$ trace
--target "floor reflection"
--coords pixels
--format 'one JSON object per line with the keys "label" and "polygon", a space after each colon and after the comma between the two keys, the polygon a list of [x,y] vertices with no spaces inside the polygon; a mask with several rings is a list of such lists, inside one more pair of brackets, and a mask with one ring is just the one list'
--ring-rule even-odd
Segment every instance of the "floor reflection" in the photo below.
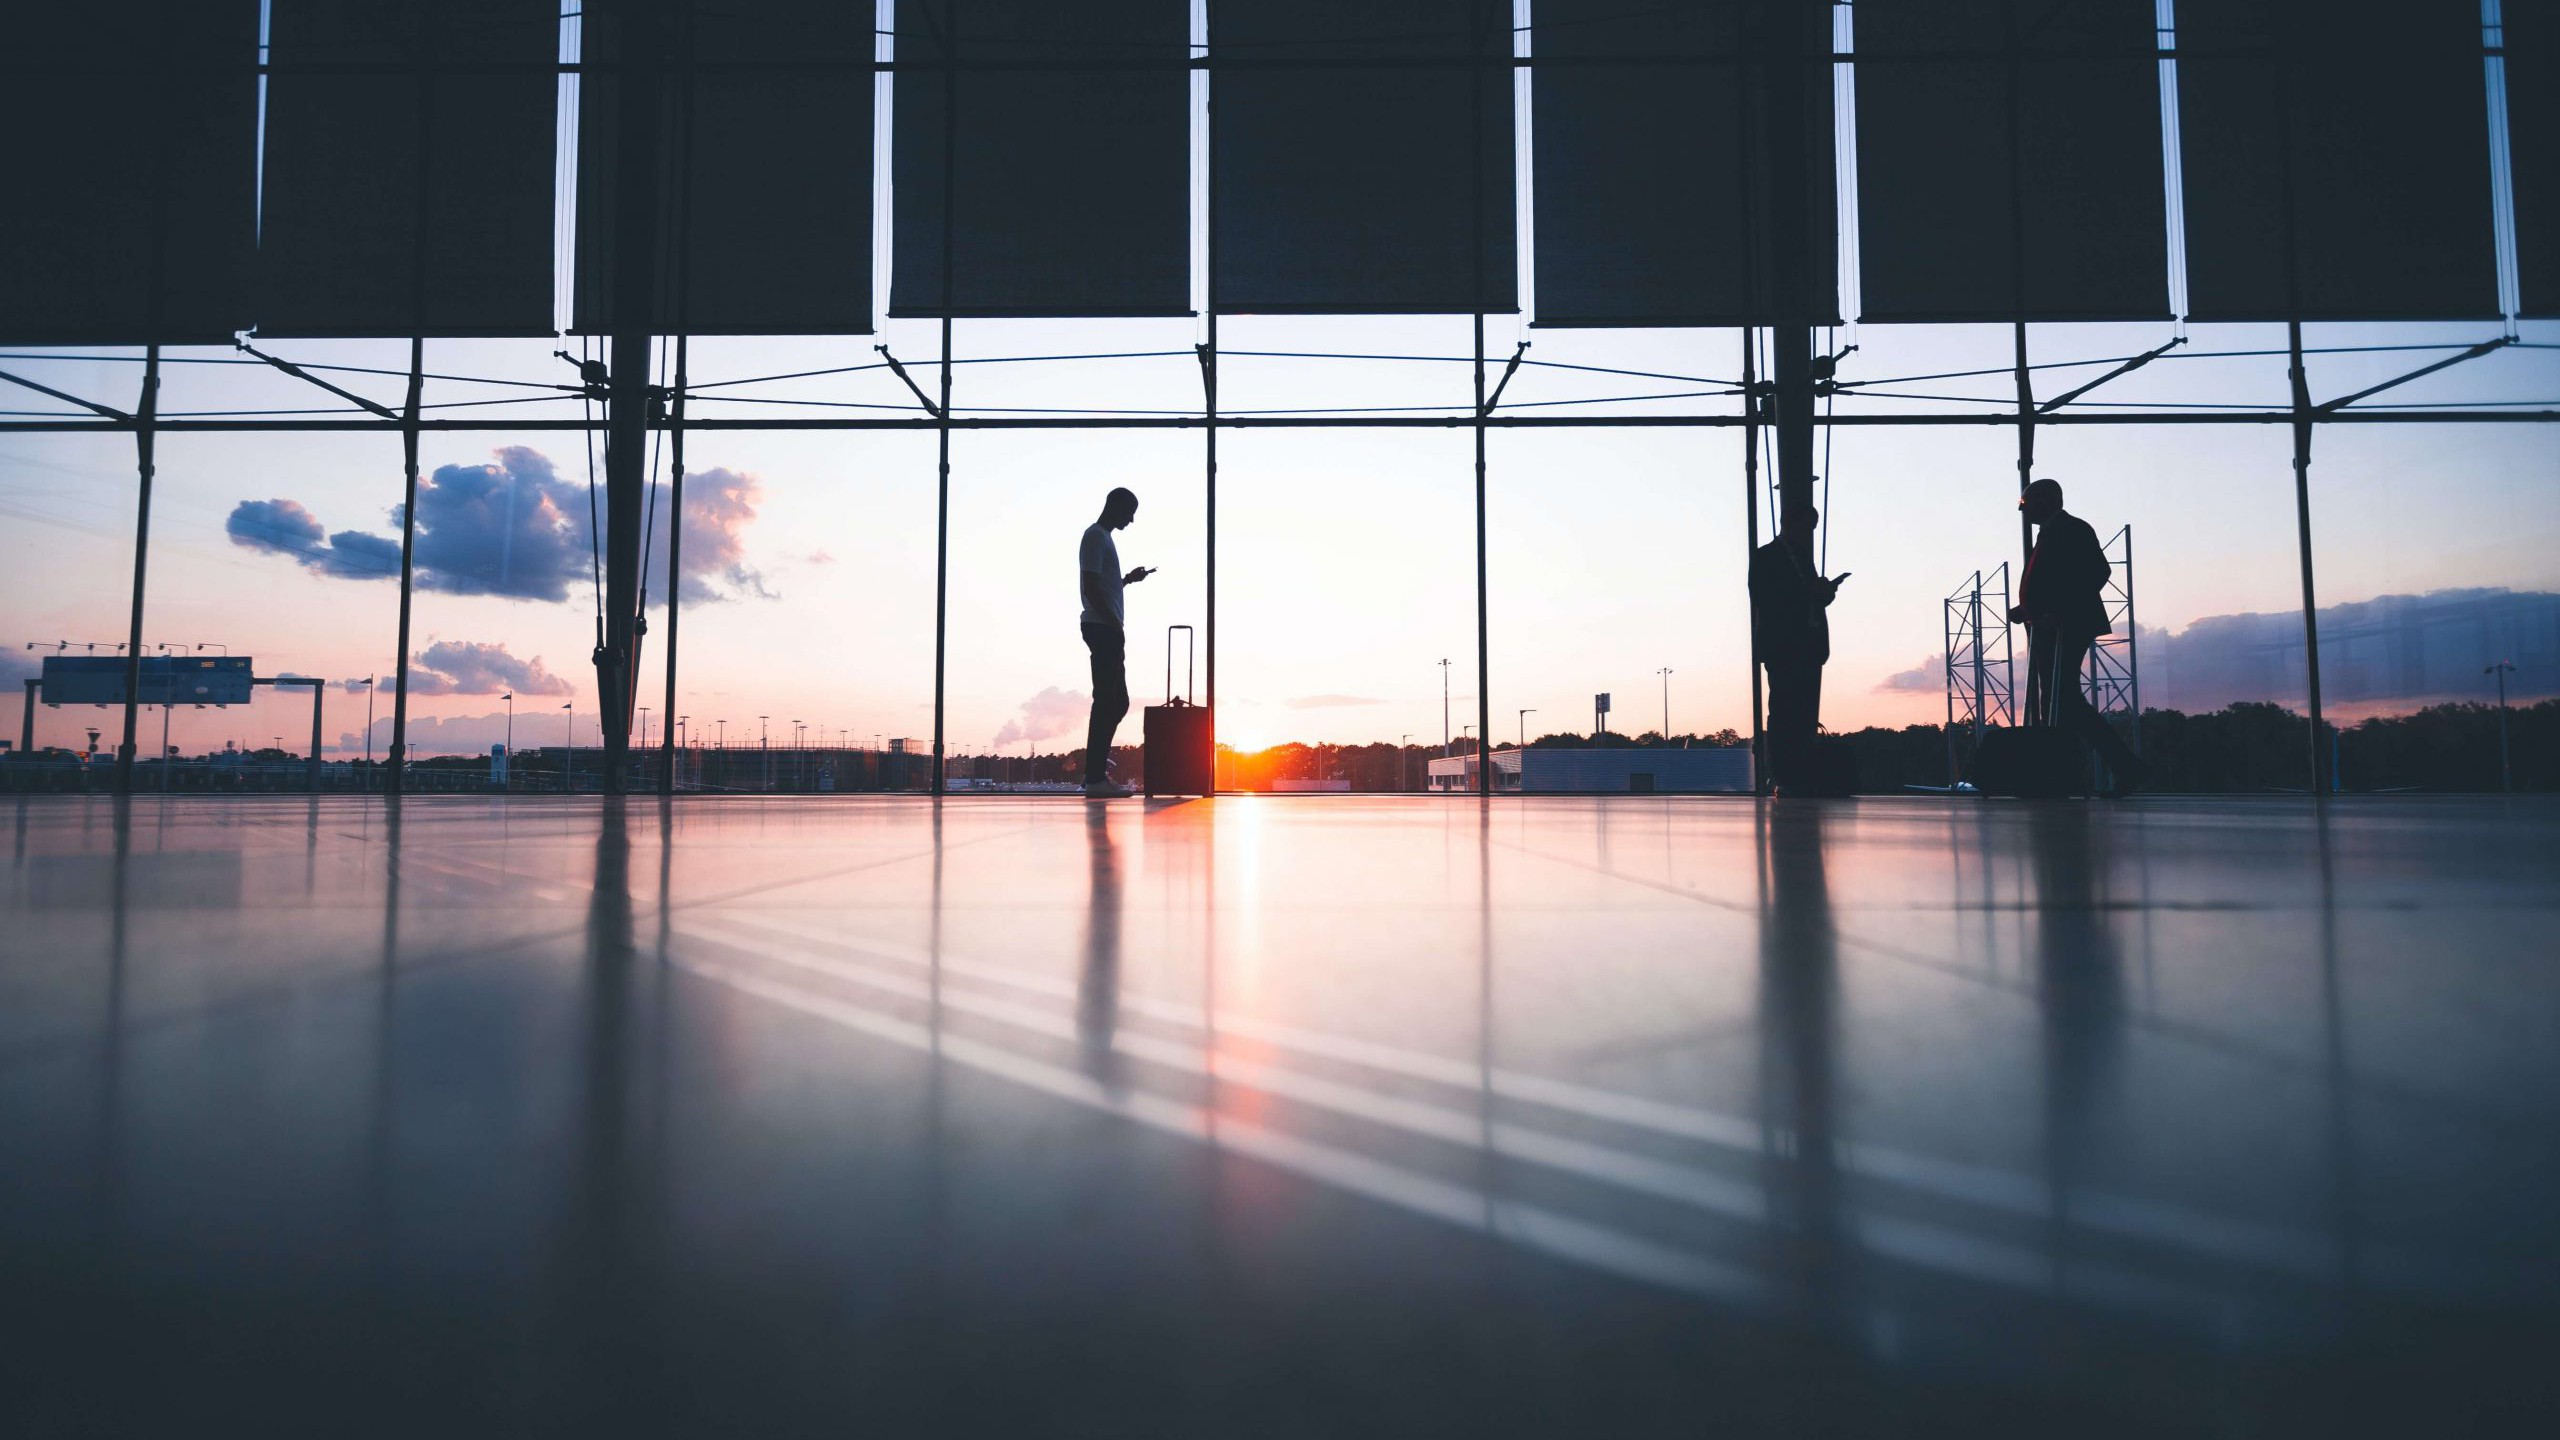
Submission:
{"label": "floor reflection", "polygon": [[[2560,1058],[2545,1041],[2560,979],[2523,961],[2560,911],[2560,816],[2433,806],[1419,803],[789,805],[301,801],[25,807],[0,958],[0,1321],[0,1431],[146,1433],[281,1405],[285,1429],[356,1402],[420,1431],[1220,1433],[1247,1404],[1280,1432],[1648,1433],[1722,1416],[1748,1429],[2194,1433],[2352,1433],[2371,1416],[2406,1434],[2488,1431],[2525,1413],[2560,1319]],[[2422,1373],[2450,1410],[2398,1404]]]}
{"label": "floor reflection", "polygon": [[1120,864],[1109,824],[1109,806],[1088,805],[1083,828],[1088,849],[1090,888],[1084,916],[1084,942],[1076,1005],[1076,1027],[1086,1072],[1111,1089],[1119,1089],[1123,1076],[1114,1038],[1119,1019],[1123,896]]}
{"label": "floor reflection", "polygon": [[1823,808],[1792,803],[1766,805],[1765,850],[1767,897],[1759,923],[1759,1025],[1762,1059],[1762,1117],[1767,1136],[1769,1215],[1780,1236],[1785,1287],[1816,1314],[1834,1312],[1840,1303],[1845,1259],[1835,1135],[1835,1081],[1837,944],[1826,872]]}
{"label": "floor reflection", "polygon": [[2031,806],[2027,831],[2033,899],[2033,959],[2042,1035],[2045,1157],[2052,1204],[2049,1257],[2058,1286],[2070,1266],[2073,1245],[2072,1204],[2092,1157],[2103,1148],[2107,1125],[2103,1112],[2124,1016],[2122,963],[2105,883],[2110,868],[2089,807],[2078,805]]}

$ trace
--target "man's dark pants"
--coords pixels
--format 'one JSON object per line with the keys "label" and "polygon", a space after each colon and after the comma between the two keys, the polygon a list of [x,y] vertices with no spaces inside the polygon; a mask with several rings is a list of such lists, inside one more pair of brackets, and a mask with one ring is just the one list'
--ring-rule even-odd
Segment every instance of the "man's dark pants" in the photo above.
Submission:
{"label": "man's dark pants", "polygon": [[2114,775],[2125,779],[2141,773],[2142,761],[2087,700],[2081,681],[2082,667],[2096,637],[2038,625],[2030,627],[2030,687],[2042,700],[2041,712],[2046,722],[2072,731],[2092,747]]}
{"label": "man's dark pants", "polygon": [[1810,784],[1812,778],[1811,761],[1819,724],[1823,664],[1819,662],[1764,663],[1767,685],[1766,755],[1774,782],[1781,786]]}
{"label": "man's dark pants", "polygon": [[1107,766],[1114,734],[1129,709],[1130,700],[1125,677],[1125,632],[1118,626],[1086,622],[1080,627],[1090,654],[1092,705],[1088,731],[1084,777],[1086,784],[1104,783],[1108,777]]}

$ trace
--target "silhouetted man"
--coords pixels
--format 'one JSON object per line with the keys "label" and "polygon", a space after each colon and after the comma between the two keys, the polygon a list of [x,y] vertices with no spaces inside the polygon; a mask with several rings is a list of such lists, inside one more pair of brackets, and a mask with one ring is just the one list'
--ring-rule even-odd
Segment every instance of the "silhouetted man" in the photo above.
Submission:
{"label": "silhouetted man", "polygon": [[2050,478],[2034,480],[2022,495],[2018,507],[2039,533],[2019,582],[2018,601],[2007,618],[2029,626],[2029,716],[2073,731],[2096,750],[2114,776],[2109,795],[2120,795],[2140,784],[2146,772],[2142,762],[2087,701],[2081,685],[2081,666],[2097,638],[2112,632],[2103,594],[2113,569],[2092,526],[2063,509],[2063,488]]}
{"label": "silhouetted man", "polygon": [[1084,791],[1088,797],[1105,798],[1130,794],[1130,788],[1110,782],[1108,768],[1113,737],[1130,704],[1125,675],[1125,614],[1122,590],[1154,573],[1146,566],[1121,573],[1112,532],[1130,525],[1138,509],[1137,497],[1125,487],[1110,490],[1098,520],[1083,532],[1080,549],[1081,630],[1091,658],[1092,701],[1084,775]]}
{"label": "silhouetted man", "polygon": [[1830,654],[1827,611],[1846,575],[1825,579],[1814,568],[1813,538],[1818,514],[1809,502],[1786,505],[1777,538],[1754,551],[1749,570],[1754,650],[1767,678],[1766,756],[1779,794],[1812,792],[1821,788],[1811,768],[1820,712],[1822,669]]}

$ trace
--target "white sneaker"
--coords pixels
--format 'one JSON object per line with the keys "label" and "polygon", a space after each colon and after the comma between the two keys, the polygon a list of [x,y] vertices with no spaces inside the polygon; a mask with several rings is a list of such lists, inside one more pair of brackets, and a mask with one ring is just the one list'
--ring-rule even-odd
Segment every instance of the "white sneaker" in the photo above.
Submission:
{"label": "white sneaker", "polygon": [[1082,792],[1087,799],[1125,798],[1135,793],[1132,787],[1112,781],[1088,782]]}

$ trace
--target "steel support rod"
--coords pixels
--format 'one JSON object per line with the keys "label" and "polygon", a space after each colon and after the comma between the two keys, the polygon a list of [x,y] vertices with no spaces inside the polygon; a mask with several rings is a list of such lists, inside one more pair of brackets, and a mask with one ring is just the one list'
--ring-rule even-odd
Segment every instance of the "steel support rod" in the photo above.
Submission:
{"label": "steel support rod", "polygon": [[943,61],[940,172],[939,296],[940,312],[939,404],[930,404],[938,441],[933,717],[931,791],[937,799],[946,792],[947,631],[954,321],[955,204],[958,88],[957,22],[936,25],[934,4],[919,7],[934,32]]}
{"label": "steel support rod", "polygon": [[[1218,252],[1218,194],[1215,165],[1202,166],[1203,206],[1206,220],[1202,256],[1205,340],[1200,352],[1203,370],[1205,602],[1203,643],[1205,650],[1205,699],[1210,711],[1211,790],[1217,790],[1218,663],[1219,659],[1218,600],[1218,441],[1221,424],[1218,390],[1220,345],[1217,270]],[[1205,99],[1204,114],[1213,128],[1216,87],[1214,70],[1204,70]]]}
{"label": "steel support rod", "polygon": [[1494,768],[1490,743],[1489,622],[1489,582],[1487,548],[1487,431],[1484,425],[1485,370],[1482,359],[1484,316],[1480,309],[1473,317],[1476,357],[1474,387],[1479,412],[1473,428],[1476,577],[1476,624],[1479,718],[1477,729],[1478,794],[1488,797],[1493,793]]}
{"label": "steel support rod", "polygon": [[1205,638],[1206,657],[1205,698],[1210,711],[1214,790],[1217,664],[1217,555],[1218,404],[1217,391],[1218,347],[1216,314],[1212,307],[1207,320],[1207,340],[1201,351],[1204,374],[1204,490],[1206,566]]}
{"label": "steel support rod", "polygon": [[137,511],[121,733],[116,762],[114,786],[117,795],[131,794],[137,741],[140,677],[152,495],[156,466],[156,421],[160,375],[160,347],[155,343],[147,348],[145,373],[135,419],[137,459]]}
{"label": "steel support rod", "polygon": [[2186,337],[2180,336],[2154,349],[2128,359],[2098,377],[2037,406],[2037,414],[2049,414],[2109,383],[2144,366],[2186,343]]}
{"label": "steel support rod", "polygon": [[305,382],[387,420],[397,421],[400,417],[386,406],[310,373],[298,365],[258,350],[245,341],[235,341],[235,348],[273,367],[281,372]]}
{"label": "steel support rod", "polygon": [[[2013,324],[2014,381],[2017,407],[2017,474],[2019,494],[2022,498],[2032,481],[2035,456],[2035,432],[2039,414],[2032,386],[2027,327],[2023,321]],[[2032,552],[2034,539],[2033,527],[2020,509],[2021,565]]]}
{"label": "steel support rod", "polygon": [[125,413],[78,396],[25,378],[6,371],[0,371],[0,382],[7,382],[83,408],[111,421],[128,422],[133,418]]}
{"label": "steel support rod", "polygon": [[674,256],[675,373],[673,394],[668,403],[668,439],[670,451],[669,558],[665,573],[666,645],[662,755],[657,787],[661,797],[674,795],[680,752],[677,746],[679,665],[678,647],[681,606],[681,551],[684,509],[686,411],[689,376],[690,287],[692,224],[691,180],[697,159],[695,140],[697,7],[689,2],[683,10],[681,42],[677,49],[683,69],[677,92],[681,108],[678,133],[680,198]]}
{"label": "steel support rod", "polygon": [[[1479,720],[1476,727],[1479,797],[1492,796],[1494,769],[1491,747],[1489,661],[1489,585],[1487,547],[1487,433],[1484,422],[1489,412],[1484,352],[1486,263],[1484,230],[1486,221],[1485,170],[1485,102],[1481,71],[1468,75],[1470,115],[1471,273],[1475,556],[1476,564],[1476,636]],[[1475,48],[1480,59],[1488,46],[1480,25]]]}
{"label": "steel support rod", "polygon": [[670,0],[634,0],[621,29],[623,72],[617,99],[613,282],[606,437],[605,632],[595,653],[601,737],[601,789],[619,795],[626,787],[630,723],[636,698],[641,547],[647,492],[653,354],[661,297],[662,145],[665,70],[673,14]]}
{"label": "steel support rod", "polygon": [[[1745,576],[1759,549],[1759,402],[1756,389],[1755,329],[1746,326],[1742,331],[1745,424],[1744,485],[1746,532]],[[1763,684],[1755,623],[1750,628],[1749,656],[1753,779],[1755,794],[1765,790],[1764,725]]]}
{"label": "steel support rod", "polygon": [[1499,405],[1502,395],[1519,368],[1530,344],[1528,340],[1520,340],[1510,357],[1490,396],[1478,406],[1479,416],[1490,416]]}
{"label": "steel support rod", "polygon": [[1776,454],[1781,508],[1814,503],[1813,436],[1816,416],[1812,356],[1812,327],[1822,319],[1810,259],[1812,248],[1804,158],[1808,152],[1807,91],[1811,66],[1830,62],[1817,57],[1806,48],[1805,6],[1792,0],[1762,0],[1749,11],[1751,61],[1765,164],[1759,167],[1770,236],[1764,254],[1770,284],[1772,373],[1763,378],[1775,385],[1771,418],[1776,428]]}
{"label": "steel support rod", "polygon": [[656,787],[662,796],[673,795],[678,752],[675,741],[677,707],[679,626],[681,607],[681,551],[685,465],[685,409],[688,359],[688,338],[680,334],[676,339],[674,394],[670,403],[669,445],[671,456],[669,527],[669,556],[665,586],[666,625],[667,629],[664,687],[665,725],[661,741],[662,761]]}
{"label": "steel support rod", "polygon": [[2312,447],[2311,405],[2302,346],[2301,321],[2288,323],[2288,341],[2291,354],[2291,385],[2296,419],[2294,425],[2294,466],[2309,719],[2308,752],[2310,789],[2315,798],[2325,795],[2327,770],[2318,633],[2309,477]]}
{"label": "steel support rod", "polygon": [[[2186,425],[2289,426],[2302,419],[2289,408],[2258,410],[2064,411],[2038,415],[2037,427]],[[1738,428],[1752,422],[1739,410],[1730,413],[1537,415],[1514,413],[1487,416],[1483,423],[1490,429],[1561,429]],[[1052,431],[1195,429],[1206,423],[1198,414],[1169,415],[975,416],[951,418],[950,427],[960,431]],[[1363,414],[1266,415],[1226,413],[1217,419],[1219,429],[1460,429],[1473,423],[1466,414],[1410,415]],[[2379,410],[2350,409],[2310,415],[2314,425],[2560,423],[2560,408],[2511,409]],[[161,434],[380,433],[398,431],[402,422],[371,419],[169,418],[154,422]],[[693,417],[687,422],[694,431],[792,432],[925,431],[943,423],[928,417]],[[2021,423],[2012,406],[1985,411],[1810,415],[1813,427],[2008,427]],[[510,419],[421,419],[419,429],[431,433],[576,433],[602,427],[581,419],[527,417]],[[128,434],[138,427],[134,420],[0,419],[0,433]]]}
{"label": "steel support rod", "polygon": [[[412,614],[414,591],[414,559],[420,466],[420,413],[423,390],[423,336],[413,336],[409,379],[402,431],[404,454],[404,494],[396,634],[395,683],[392,729],[383,781],[386,795],[398,796],[404,781]],[[508,755],[511,774],[515,756]]]}
{"label": "steel support rod", "polygon": [[[430,204],[430,158],[434,141],[433,104],[435,95],[425,50],[420,51],[413,76],[419,107],[414,139],[418,169],[413,192],[416,226],[412,248],[412,342],[404,403],[398,420],[404,456],[401,556],[397,608],[393,727],[382,782],[386,798],[397,799],[405,780],[406,725],[414,583],[414,555],[419,482],[424,376],[423,340],[427,318],[425,223]],[[273,357],[258,357],[326,388],[333,388]],[[506,762],[511,775],[514,762],[510,725]],[[369,682],[368,722],[370,726],[371,694],[376,682]],[[381,407],[353,396],[369,410]]]}
{"label": "steel support rod", "polygon": [[2390,390],[2456,365],[2481,357],[2513,343],[2515,338],[2504,336],[2472,346],[2461,353],[2445,358],[2345,396],[2320,404],[2316,409],[2323,414],[2343,409],[2371,396]]}

